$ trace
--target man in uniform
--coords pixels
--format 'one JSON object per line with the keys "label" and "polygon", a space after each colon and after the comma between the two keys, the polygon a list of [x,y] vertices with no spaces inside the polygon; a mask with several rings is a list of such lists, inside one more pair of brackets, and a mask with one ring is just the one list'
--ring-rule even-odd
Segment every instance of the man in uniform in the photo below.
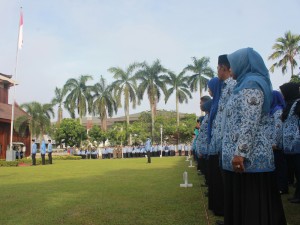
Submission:
{"label": "man in uniform", "polygon": [[49,164],[52,164],[52,145],[51,140],[48,140],[48,154]]}
{"label": "man in uniform", "polygon": [[41,151],[42,165],[45,165],[45,159],[46,149],[46,145],[44,140],[42,140],[41,147]]}
{"label": "man in uniform", "polygon": [[32,147],[31,151],[32,157],[32,165],[35,166],[36,164],[36,158],[37,146],[35,142],[35,139],[32,139]]}
{"label": "man in uniform", "polygon": [[148,163],[151,163],[151,139],[149,138],[147,138],[147,140],[145,144],[145,149],[147,153]]}

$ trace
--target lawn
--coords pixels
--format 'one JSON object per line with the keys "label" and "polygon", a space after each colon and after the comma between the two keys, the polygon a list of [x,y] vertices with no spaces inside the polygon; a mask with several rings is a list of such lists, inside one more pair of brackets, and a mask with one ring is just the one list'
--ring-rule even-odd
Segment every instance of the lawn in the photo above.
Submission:
{"label": "lawn", "polygon": [[[147,164],[145,158],[137,159],[85,160],[56,160],[53,165],[20,167],[0,167],[0,197],[1,201],[0,208],[0,224],[11,225],[33,224],[46,225],[74,224],[86,225],[90,224],[113,225],[203,225],[208,225],[205,207],[207,200],[203,195],[205,188],[200,187],[203,177],[197,175],[195,168],[188,168],[189,163],[185,161],[185,157],[171,157],[167,158],[152,158],[152,164]],[[288,220],[290,225],[299,224],[300,218],[299,213],[300,205],[292,205],[286,202],[285,207]],[[185,170],[189,172],[189,183],[193,183],[193,188],[180,188],[178,184],[183,183],[182,174]],[[214,224],[215,218],[209,213],[210,224]]]}

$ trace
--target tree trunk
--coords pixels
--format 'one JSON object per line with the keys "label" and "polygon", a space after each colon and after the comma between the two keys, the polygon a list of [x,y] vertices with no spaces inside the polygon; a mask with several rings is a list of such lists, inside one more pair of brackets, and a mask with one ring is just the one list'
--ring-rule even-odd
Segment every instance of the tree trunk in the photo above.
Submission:
{"label": "tree trunk", "polygon": [[58,118],[57,122],[59,125],[62,119],[62,109],[60,106],[58,109]]}
{"label": "tree trunk", "polygon": [[101,126],[103,131],[107,131],[107,116],[106,111],[102,119],[101,120]]}
{"label": "tree trunk", "polygon": [[[202,82],[201,82],[201,77],[200,78],[199,80],[200,99],[199,99],[199,102],[201,100],[202,97],[202,86],[201,85],[202,85]],[[204,112],[202,112],[201,108],[200,108],[200,115],[204,115]],[[200,75],[201,76],[201,75]]]}
{"label": "tree trunk", "polygon": [[128,130],[130,122],[129,113],[129,99],[127,99],[125,104],[125,108],[126,122],[126,133],[127,143],[131,144],[130,141],[130,135],[128,135]]}
{"label": "tree trunk", "polygon": [[176,151],[178,150],[179,138],[179,100],[177,92],[177,89],[176,91],[176,106],[177,122],[176,130],[177,134],[177,142]]}

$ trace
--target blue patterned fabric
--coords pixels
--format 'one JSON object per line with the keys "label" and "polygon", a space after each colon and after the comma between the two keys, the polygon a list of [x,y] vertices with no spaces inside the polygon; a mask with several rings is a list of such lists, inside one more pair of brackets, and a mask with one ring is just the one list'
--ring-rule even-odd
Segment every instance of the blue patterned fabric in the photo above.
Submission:
{"label": "blue patterned fabric", "polygon": [[207,132],[209,116],[210,115],[206,114],[202,122],[199,130],[199,134],[197,138],[196,147],[196,152],[198,153],[198,157],[200,154],[205,155],[208,153],[208,147],[207,136]]}
{"label": "blue patterned fabric", "polygon": [[244,89],[257,89],[262,91],[264,99],[263,110],[264,113],[269,113],[272,99],[272,86],[269,75],[268,71],[261,56],[255,51],[251,48],[244,48],[237,51],[233,53],[228,55],[228,59],[230,63],[233,73],[237,81],[237,85],[235,86],[234,93],[235,94]]}
{"label": "blue patterned fabric", "polygon": [[293,149],[292,147],[296,139],[299,138],[300,134],[299,128],[300,124],[299,117],[294,112],[297,102],[300,101],[300,100],[296,100],[298,101],[295,101],[290,110],[289,114],[287,118],[283,123],[283,149],[285,154],[300,154],[300,149]]}
{"label": "blue patterned fabric", "polygon": [[270,114],[270,123],[268,123],[266,134],[267,134],[267,138],[271,140],[272,145],[274,145],[278,148],[282,149],[282,122],[281,117],[282,113],[282,109],[278,109],[277,111],[272,114]]}
{"label": "blue patterned fabric", "polygon": [[209,116],[207,133],[208,137],[207,140],[209,144],[211,142],[212,128],[213,122],[215,118],[217,113],[219,100],[221,96],[221,91],[223,83],[224,82],[217,77],[213,77],[208,83],[208,86],[213,95],[212,104],[210,111],[210,116]]}
{"label": "blue patterned fabric", "polygon": [[233,171],[232,164],[232,160],[234,156],[240,156],[244,157],[245,173],[258,172],[267,172],[274,171],[275,167],[271,142],[267,137],[266,130],[267,132],[267,126],[270,121],[269,119],[269,115],[262,113],[264,101],[264,97],[263,92],[257,89],[244,89],[235,94],[233,94],[228,102],[225,109],[226,121],[224,129],[224,135],[222,145],[222,166],[224,170]]}
{"label": "blue patterned fabric", "polygon": [[225,108],[236,84],[236,81],[231,78],[227,78],[224,82],[222,86],[221,96],[218,105],[218,110],[214,122],[213,120],[212,133],[212,137],[209,150],[209,154],[211,155],[215,155],[221,153],[222,144],[223,134],[225,119]]}
{"label": "blue patterned fabric", "polygon": [[282,110],[285,106],[285,102],[282,95],[279,91],[273,90],[272,95],[272,102],[270,111],[270,115],[273,115],[276,111],[280,109]]}

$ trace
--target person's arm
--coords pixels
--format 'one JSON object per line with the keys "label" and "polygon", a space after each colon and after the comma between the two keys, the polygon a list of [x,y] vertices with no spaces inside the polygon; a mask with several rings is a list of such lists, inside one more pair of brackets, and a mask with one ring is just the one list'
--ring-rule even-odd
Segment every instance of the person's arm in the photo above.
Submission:
{"label": "person's arm", "polygon": [[240,126],[239,133],[237,141],[237,147],[235,151],[234,156],[232,163],[234,170],[238,172],[244,172],[244,158],[249,158],[251,151],[253,148],[253,144],[257,128],[261,117],[264,98],[262,92],[256,89],[243,89],[242,92],[240,101],[240,108],[238,109],[241,113],[241,121],[239,121]]}

